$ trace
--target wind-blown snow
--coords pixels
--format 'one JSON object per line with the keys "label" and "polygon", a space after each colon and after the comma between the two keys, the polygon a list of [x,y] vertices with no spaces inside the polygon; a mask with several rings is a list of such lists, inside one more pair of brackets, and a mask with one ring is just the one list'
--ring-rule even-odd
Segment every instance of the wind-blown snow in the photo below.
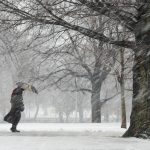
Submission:
{"label": "wind-blown snow", "polygon": [[67,124],[45,123],[23,123],[18,126],[18,128],[23,132],[19,133],[12,133],[9,131],[10,125],[8,124],[0,124],[0,150],[150,150],[150,141],[148,140],[139,139],[135,138],[122,138],[121,136],[125,131],[125,129],[121,129],[119,124],[114,123],[90,124]]}

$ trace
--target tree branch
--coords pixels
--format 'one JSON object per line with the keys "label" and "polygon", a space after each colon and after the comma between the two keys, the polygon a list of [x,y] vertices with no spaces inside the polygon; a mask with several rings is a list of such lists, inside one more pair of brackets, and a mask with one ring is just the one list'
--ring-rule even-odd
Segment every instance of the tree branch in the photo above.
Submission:
{"label": "tree branch", "polygon": [[134,29],[134,26],[137,20],[136,19],[136,15],[135,17],[132,13],[125,11],[122,10],[124,9],[120,9],[116,7],[118,6],[115,6],[111,3],[103,2],[99,1],[98,3],[90,2],[87,0],[78,0],[80,3],[86,6],[92,10],[97,12],[102,15],[104,15],[108,17],[113,19],[122,23],[123,22],[127,28],[131,31],[135,30]]}
{"label": "tree branch", "polygon": [[[21,20],[30,20],[32,22],[36,22],[44,24],[57,25],[59,25],[72,30],[79,32],[84,35],[89,37],[95,39],[108,43],[113,44],[117,46],[121,46],[122,47],[134,49],[135,47],[135,42],[129,41],[116,41],[107,37],[103,34],[99,33],[96,31],[92,30],[76,25],[74,25],[53,14],[51,10],[50,13],[50,14],[53,18],[54,19],[50,20],[48,18],[36,15],[31,14],[28,12],[22,10],[13,5],[14,4],[10,5],[9,6],[9,2],[7,1],[0,0],[0,4],[1,4],[7,8],[10,8],[2,11],[4,12],[4,11],[19,17],[20,17]],[[9,12],[8,11],[9,9]]]}
{"label": "tree branch", "polygon": [[112,99],[118,95],[120,94],[120,92],[108,98],[104,99],[101,100],[101,104],[103,105],[104,104],[108,101]]}

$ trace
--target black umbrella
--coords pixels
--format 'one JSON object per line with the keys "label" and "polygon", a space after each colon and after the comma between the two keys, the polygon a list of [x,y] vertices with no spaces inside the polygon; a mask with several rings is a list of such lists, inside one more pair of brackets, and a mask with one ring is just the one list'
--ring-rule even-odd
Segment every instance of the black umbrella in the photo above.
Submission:
{"label": "black umbrella", "polygon": [[38,94],[38,92],[36,88],[34,86],[27,83],[21,82],[16,83],[17,86],[25,90],[32,91],[34,93]]}

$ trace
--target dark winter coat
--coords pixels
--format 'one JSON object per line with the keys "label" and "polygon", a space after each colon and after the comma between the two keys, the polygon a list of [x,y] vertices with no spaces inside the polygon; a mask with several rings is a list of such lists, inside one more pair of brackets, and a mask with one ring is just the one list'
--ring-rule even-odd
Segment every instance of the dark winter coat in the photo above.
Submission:
{"label": "dark winter coat", "polygon": [[11,97],[11,102],[10,100],[11,105],[11,109],[9,113],[4,117],[4,121],[6,121],[10,123],[14,123],[13,122],[15,118],[18,113],[18,112],[23,111],[24,111],[23,96],[22,96],[24,89],[23,89],[19,87],[17,87],[17,88],[13,90]]}
{"label": "dark winter coat", "polygon": [[11,108],[13,109],[17,109],[21,111],[24,111],[23,96],[22,96],[24,89],[17,87],[19,88],[14,89],[11,96],[11,102],[10,100],[11,104]]}

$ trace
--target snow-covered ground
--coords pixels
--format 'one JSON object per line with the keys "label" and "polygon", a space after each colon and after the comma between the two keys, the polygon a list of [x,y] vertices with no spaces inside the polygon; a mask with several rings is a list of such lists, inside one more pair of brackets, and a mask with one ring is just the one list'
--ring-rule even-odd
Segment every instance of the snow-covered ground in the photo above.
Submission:
{"label": "snow-covered ground", "polygon": [[45,123],[23,123],[18,126],[18,128],[23,132],[19,133],[13,133],[9,132],[10,124],[0,124],[0,150],[150,150],[150,140],[146,140],[134,138],[121,138],[121,136],[125,131],[125,129],[121,129],[119,124],[113,123],[91,124],[67,124]]}

